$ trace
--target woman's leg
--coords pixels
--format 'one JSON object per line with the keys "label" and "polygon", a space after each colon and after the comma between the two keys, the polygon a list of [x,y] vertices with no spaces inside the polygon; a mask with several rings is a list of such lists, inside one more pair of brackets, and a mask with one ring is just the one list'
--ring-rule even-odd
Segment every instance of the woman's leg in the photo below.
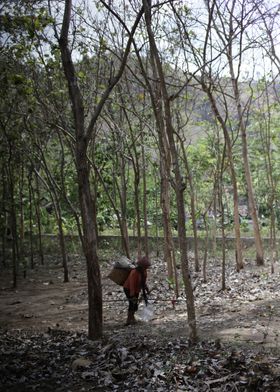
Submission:
{"label": "woman's leg", "polygon": [[128,312],[126,325],[134,324],[136,321],[134,315],[135,313],[138,309],[138,296],[131,297],[129,291],[129,290],[124,288],[124,291],[127,298],[129,302]]}

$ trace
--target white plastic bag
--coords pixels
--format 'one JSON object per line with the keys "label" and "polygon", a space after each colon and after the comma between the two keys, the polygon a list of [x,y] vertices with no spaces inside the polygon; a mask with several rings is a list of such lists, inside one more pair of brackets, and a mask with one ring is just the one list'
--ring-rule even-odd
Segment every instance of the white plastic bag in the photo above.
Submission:
{"label": "white plastic bag", "polygon": [[152,305],[150,304],[149,303],[146,307],[145,305],[140,306],[136,314],[138,319],[139,319],[146,322],[150,321],[153,318],[154,314],[154,310]]}

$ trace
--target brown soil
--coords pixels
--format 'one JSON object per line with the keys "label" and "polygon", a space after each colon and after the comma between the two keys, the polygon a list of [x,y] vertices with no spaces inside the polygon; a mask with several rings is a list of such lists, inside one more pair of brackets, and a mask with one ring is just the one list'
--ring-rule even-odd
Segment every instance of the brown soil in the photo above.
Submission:
{"label": "brown soil", "polygon": [[[193,274],[197,314],[197,322],[200,338],[218,339],[235,344],[257,345],[275,351],[279,351],[280,299],[280,271],[279,264],[275,265],[274,275],[270,274],[270,266],[256,267],[253,262],[247,262],[245,269],[239,274],[235,272],[234,267],[228,268],[227,284],[229,288],[223,293],[220,289],[220,263],[212,259],[208,274],[210,280],[206,283],[202,282],[201,273]],[[47,258],[44,266],[38,266],[27,274],[27,278],[20,277],[17,290],[11,289],[12,283],[11,274],[4,271],[0,278],[0,328],[10,330],[26,329],[44,331],[50,328],[83,332],[87,332],[87,286],[83,258],[78,255],[72,255],[70,262],[70,283],[63,283],[63,271],[54,257]],[[161,337],[182,336],[188,337],[186,302],[183,295],[173,304],[173,290],[168,287],[161,261],[154,259],[149,278],[150,286],[156,285],[150,300],[154,308],[154,318],[148,322],[141,322],[131,327],[124,327],[127,306],[122,289],[106,277],[110,268],[110,263],[102,263],[104,308],[104,334],[129,334],[140,330],[144,333]]]}

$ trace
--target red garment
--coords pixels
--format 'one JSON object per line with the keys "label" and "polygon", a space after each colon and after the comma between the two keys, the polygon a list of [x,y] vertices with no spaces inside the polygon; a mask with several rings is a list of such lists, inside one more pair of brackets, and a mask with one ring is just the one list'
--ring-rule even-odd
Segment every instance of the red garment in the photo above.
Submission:
{"label": "red garment", "polygon": [[[123,286],[125,288],[129,290],[129,294],[131,297],[138,296],[142,289],[141,272],[139,271],[135,268],[136,269],[132,269],[130,273]],[[143,281],[144,286],[146,285],[147,273],[146,269],[143,271],[144,283]]]}

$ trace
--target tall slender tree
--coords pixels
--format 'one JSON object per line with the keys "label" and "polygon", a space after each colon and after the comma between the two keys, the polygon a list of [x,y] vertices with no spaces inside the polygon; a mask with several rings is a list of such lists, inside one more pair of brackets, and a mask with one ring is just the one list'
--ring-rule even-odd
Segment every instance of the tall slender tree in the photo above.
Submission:
{"label": "tall slender tree", "polygon": [[149,42],[151,60],[151,64],[154,73],[157,77],[158,83],[158,87],[161,92],[161,101],[158,102],[158,105],[162,105],[163,121],[165,127],[159,127],[158,130],[160,139],[166,139],[170,151],[174,175],[173,186],[175,190],[177,206],[178,232],[180,252],[180,257],[187,304],[188,319],[188,323],[190,330],[190,338],[193,343],[197,340],[197,332],[195,310],[194,299],[188,260],[186,231],[184,194],[185,186],[181,172],[179,159],[175,141],[175,134],[172,122],[172,118],[170,104],[170,100],[167,89],[166,80],[152,26],[152,21],[151,2],[148,0],[143,0],[143,2],[145,13],[145,19]]}
{"label": "tall slender tree", "polygon": [[103,332],[102,311],[102,294],[100,270],[97,252],[97,243],[96,220],[94,200],[91,193],[89,177],[90,171],[89,163],[87,157],[88,146],[94,132],[96,123],[104,105],[111,92],[122,76],[130,50],[133,35],[142,16],[143,12],[143,8],[139,11],[131,30],[119,68],[115,75],[110,79],[108,87],[104,91],[98,103],[93,110],[90,120],[87,127],[85,123],[84,102],[79,85],[77,73],[72,56],[70,45],[70,27],[72,11],[72,0],[65,0],[63,21],[60,33],[55,29],[59,44],[61,55],[62,63],[69,90],[69,95],[71,102],[74,121],[75,135],[75,160],[77,172],[79,191],[79,196],[81,211],[84,240],[83,243],[83,248],[87,264],[88,290],[89,316],[89,338],[94,339],[99,339]]}

